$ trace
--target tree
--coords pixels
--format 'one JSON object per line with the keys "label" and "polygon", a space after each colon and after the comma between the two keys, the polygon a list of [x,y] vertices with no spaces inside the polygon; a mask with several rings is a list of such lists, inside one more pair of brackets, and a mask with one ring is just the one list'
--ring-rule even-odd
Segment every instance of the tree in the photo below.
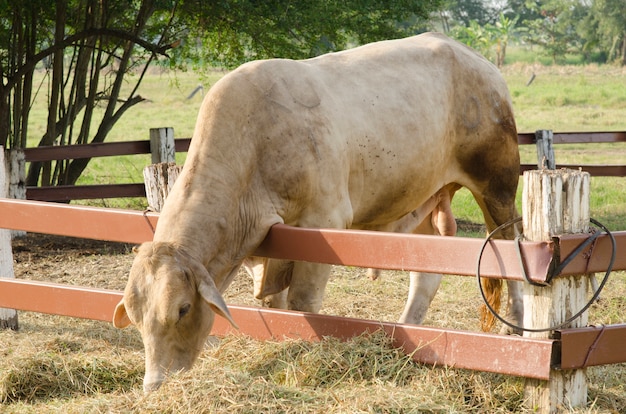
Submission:
{"label": "tree", "polygon": [[444,7],[448,22],[449,25],[455,26],[459,25],[465,27],[469,27],[472,21],[481,26],[494,22],[494,18],[492,14],[492,10],[486,2],[482,0],[446,0]]}
{"label": "tree", "polygon": [[541,46],[543,51],[552,58],[553,62],[556,63],[561,60],[568,53],[575,53],[581,51],[585,41],[581,37],[577,29],[577,24],[587,13],[588,6],[577,0],[549,0],[540,2],[531,2],[530,4],[542,17],[524,22],[528,26],[527,39],[530,43]]}
{"label": "tree", "polygon": [[[171,46],[141,39],[156,10],[156,1],[144,0],[133,10],[123,7],[125,2],[106,3],[96,0],[60,0],[53,4],[40,0],[21,1],[11,0],[0,11],[0,23],[5,34],[0,40],[0,73],[2,81],[0,87],[0,145],[11,148],[25,148],[34,88],[34,73],[45,63],[43,70],[48,78],[47,89],[48,113],[46,130],[38,145],[73,144],[104,141],[108,132],[128,109],[144,99],[135,93],[148,65],[159,54],[163,54]],[[26,185],[74,184],[90,160],[80,159],[46,163],[31,163]],[[140,61],[144,64],[135,87],[125,99],[121,99],[120,94],[125,74],[136,69]],[[99,103],[105,106],[103,117],[95,132],[92,131],[93,110]],[[46,92],[39,92],[38,99]]]}
{"label": "tree", "polygon": [[490,59],[499,67],[503,66],[506,55],[506,49],[511,38],[516,34],[517,30],[516,26],[518,18],[510,19],[501,13],[498,20],[494,25],[490,24],[481,25],[477,22],[472,20],[467,27],[461,26],[456,26],[452,32],[452,36],[483,54],[486,58]]}
{"label": "tree", "polygon": [[[118,120],[134,106],[143,101],[137,90],[149,66],[160,60],[174,69],[204,62],[230,68],[248,60],[271,57],[303,58],[361,43],[413,34],[421,30],[430,13],[441,4],[442,0],[423,2],[416,0],[330,0],[326,1],[254,0],[215,1],[193,0],[55,0],[0,0],[0,144],[7,148],[24,148],[27,143],[31,104],[40,85],[34,85],[35,71],[42,71],[47,77],[46,90],[38,93],[37,98],[48,100],[48,123],[38,145],[102,142]],[[26,185],[47,185],[74,184],[90,160],[80,159],[47,164],[31,163]],[[94,127],[94,109],[98,106],[104,106],[103,119]],[[123,83],[131,84],[130,91],[122,97]],[[129,74],[137,75],[129,82]]]}
{"label": "tree", "polygon": [[595,0],[591,5],[589,16],[580,22],[580,29],[584,34],[588,42],[589,48],[595,47],[604,53],[607,61],[614,61],[619,62],[621,66],[626,65],[626,19],[623,12],[626,8],[626,0]]}

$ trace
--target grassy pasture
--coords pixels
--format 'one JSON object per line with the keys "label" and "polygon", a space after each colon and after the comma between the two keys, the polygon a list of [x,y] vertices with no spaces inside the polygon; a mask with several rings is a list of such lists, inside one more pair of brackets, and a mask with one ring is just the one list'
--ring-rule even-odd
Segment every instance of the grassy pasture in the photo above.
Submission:
{"label": "grassy pasture", "polygon": [[[175,377],[158,392],[143,396],[140,385],[143,372],[143,347],[136,329],[116,330],[110,324],[24,312],[20,313],[21,331],[0,333],[0,412],[31,413],[135,412],[140,413],[279,413],[502,413],[523,411],[523,379],[510,376],[421,366],[391,347],[387,339],[377,333],[342,343],[329,338],[320,343],[257,341],[237,335],[211,341],[192,371]],[[608,67],[544,67],[537,65],[511,65],[502,69],[513,97],[519,130],[592,131],[625,130],[626,72]],[[122,290],[132,258],[129,245],[77,240],[32,234],[14,243],[16,277]],[[207,79],[188,73],[179,75],[151,74],[140,93],[150,101],[133,108],[113,131],[112,140],[147,139],[149,127],[173,126],[177,136],[190,136],[201,98],[185,99],[199,83],[213,83],[220,74],[211,74]],[[366,279],[364,269],[336,267],[329,283],[323,313],[380,320],[396,320],[404,303],[408,282],[408,274],[388,271],[377,282]],[[477,311],[479,297],[473,278],[446,276],[427,316],[426,325],[478,331]],[[589,368],[589,407],[565,412],[586,413],[619,413],[626,405],[626,364]],[[592,183],[592,215],[613,230],[626,229],[626,178],[593,178]],[[82,182],[138,182],[149,157],[121,157],[93,160]],[[589,321],[594,324],[623,323],[626,318],[626,273],[613,274],[599,304],[592,306]],[[557,146],[557,162],[626,163],[625,145],[598,144],[582,146]],[[481,223],[480,213],[467,191],[455,197],[453,209],[463,223]],[[253,305],[251,282],[240,274],[227,292],[227,303]],[[96,204],[144,208],[141,200],[106,201]],[[534,147],[521,148],[523,162],[536,162]],[[464,225],[468,235],[480,236],[478,225]],[[524,86],[533,71],[537,77],[530,86]]]}

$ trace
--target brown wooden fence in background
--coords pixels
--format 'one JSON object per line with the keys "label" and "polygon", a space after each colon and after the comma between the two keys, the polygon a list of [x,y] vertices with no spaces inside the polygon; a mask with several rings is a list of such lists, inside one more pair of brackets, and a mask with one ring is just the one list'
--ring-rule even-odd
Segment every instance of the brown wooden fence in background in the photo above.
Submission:
{"label": "brown wooden fence in background", "polygon": [[[65,146],[57,146],[30,148],[24,149],[24,157],[26,162],[30,162],[129,155],[148,154],[152,153],[150,140],[118,142]],[[43,187],[26,187],[26,198],[30,200],[49,201],[66,201],[85,199],[98,199],[132,197],[146,197],[144,183],[132,183],[130,184],[113,184]],[[553,144],[564,144],[607,143],[626,142],[626,131],[618,132],[575,132],[553,133]],[[615,176],[626,177],[626,165],[588,165],[556,164],[557,168],[580,168],[584,171],[588,171],[592,176]],[[528,145],[536,143],[535,133],[519,133],[518,138],[520,145]],[[191,138],[175,139],[175,152],[187,152]],[[521,164],[520,173],[527,170],[537,169],[537,164]]]}

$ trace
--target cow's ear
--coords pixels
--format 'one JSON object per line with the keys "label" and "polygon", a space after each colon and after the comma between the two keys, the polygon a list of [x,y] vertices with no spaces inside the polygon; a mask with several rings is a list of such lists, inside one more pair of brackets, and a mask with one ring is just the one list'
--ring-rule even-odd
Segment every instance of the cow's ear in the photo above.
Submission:
{"label": "cow's ear", "polygon": [[113,317],[113,324],[115,328],[121,329],[126,327],[132,324],[131,320],[129,318],[125,308],[124,302],[123,300],[118,303],[115,309]]}
{"label": "cow's ear", "polygon": [[237,325],[234,321],[223,298],[217,289],[212,279],[210,277],[206,279],[202,278],[198,285],[198,290],[203,299],[207,302],[214,312],[228,320],[234,328],[239,329]]}
{"label": "cow's ear", "polygon": [[228,320],[234,328],[239,329],[233,319],[221,294],[217,288],[213,279],[204,266],[192,258],[183,256],[186,264],[187,264],[191,273],[195,279],[198,287],[198,291],[202,297],[212,309],[214,312]]}

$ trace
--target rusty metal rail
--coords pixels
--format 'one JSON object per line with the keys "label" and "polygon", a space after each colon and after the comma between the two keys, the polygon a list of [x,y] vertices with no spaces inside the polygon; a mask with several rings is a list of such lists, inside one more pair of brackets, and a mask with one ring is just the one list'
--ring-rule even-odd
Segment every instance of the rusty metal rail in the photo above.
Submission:
{"label": "rusty metal rail", "polygon": [[[256,252],[258,256],[304,261],[365,267],[374,266],[387,269],[419,271],[471,276],[476,275],[476,260],[484,240],[474,238],[430,236],[354,230],[316,229],[298,228],[280,224],[272,227],[266,238]],[[133,211],[9,199],[0,199],[0,227],[26,231],[129,243],[140,243],[152,239],[152,230],[157,225],[158,214]],[[514,241],[493,240],[482,259],[481,276],[485,277],[524,280]],[[541,282],[546,280],[547,270],[554,259],[555,243],[535,242],[521,242],[528,278]],[[587,260],[589,249],[571,262],[564,270],[565,275],[604,271],[612,248],[607,237],[599,236],[593,248],[593,253]],[[560,237],[560,256],[565,257],[587,238],[583,234]],[[626,251],[626,231],[614,233],[619,251]],[[613,270],[626,270],[626,255],[618,255]]]}
{"label": "rusty metal rail", "polygon": [[[374,332],[382,328],[393,340],[393,344],[412,356],[416,361],[437,366],[447,366],[507,374],[531,378],[548,379],[556,340],[529,340],[525,338],[435,328],[315,314],[241,306],[229,306],[230,311],[240,330],[235,330],[222,318],[216,318],[212,334],[221,336],[231,333],[246,335],[259,340],[281,340],[287,338],[318,341],[327,336],[332,336],[344,340],[368,332]],[[31,281],[22,281],[11,279],[0,279],[0,306],[9,308],[110,322],[116,305],[122,299],[122,292]]]}
{"label": "rusty metal rail", "polygon": [[[317,340],[329,335],[344,339],[368,331],[383,329],[394,338],[394,343],[413,354],[414,359],[424,363],[488,371],[548,380],[551,367],[571,368],[626,361],[623,346],[626,336],[626,325],[558,331],[558,339],[543,340],[432,328],[383,322],[248,307],[232,306],[231,311],[243,334],[262,339],[299,338]],[[476,255],[483,243],[480,239],[410,235],[378,232],[297,228],[276,224],[256,253],[262,256],[337,264],[469,275],[475,275]],[[157,224],[158,214],[124,210],[62,205],[41,202],[0,199],[0,228],[121,242],[138,243],[152,239],[152,230]],[[0,307],[108,321],[123,293],[116,291],[12,279],[0,279]],[[586,237],[573,235],[561,237],[553,243],[521,243],[528,270],[534,280],[545,280],[545,270],[554,258],[555,242],[562,258],[575,249]],[[513,241],[494,240],[483,259],[481,274],[491,277],[521,278]],[[598,237],[589,260],[583,255],[570,263],[565,270],[569,274],[604,271],[611,244],[603,237]],[[232,329],[219,317],[215,325],[214,334],[227,334]],[[616,232],[615,236],[620,252],[626,251],[626,232]],[[626,255],[618,254],[614,270],[626,270]]]}

